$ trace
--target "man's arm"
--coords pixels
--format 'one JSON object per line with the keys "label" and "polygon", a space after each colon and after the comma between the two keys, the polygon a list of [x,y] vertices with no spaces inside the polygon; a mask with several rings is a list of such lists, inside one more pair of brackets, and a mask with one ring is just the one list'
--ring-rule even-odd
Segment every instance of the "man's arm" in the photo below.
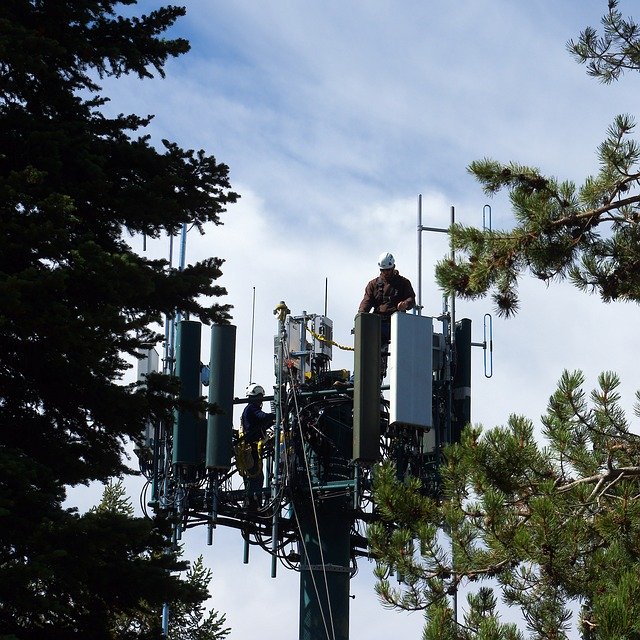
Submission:
{"label": "man's arm", "polygon": [[367,313],[375,307],[374,290],[371,282],[366,285],[365,289],[364,296],[359,306],[358,311],[360,313]]}
{"label": "man's arm", "polygon": [[402,292],[402,299],[397,305],[397,309],[400,311],[404,311],[409,310],[413,308],[415,304],[415,293],[411,284],[409,280],[405,278],[404,281],[404,286]]}

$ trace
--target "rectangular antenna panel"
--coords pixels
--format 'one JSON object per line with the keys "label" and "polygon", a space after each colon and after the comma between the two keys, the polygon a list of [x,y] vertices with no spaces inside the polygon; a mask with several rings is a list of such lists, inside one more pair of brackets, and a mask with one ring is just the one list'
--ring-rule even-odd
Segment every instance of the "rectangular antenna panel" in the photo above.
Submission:
{"label": "rectangular antenna panel", "polygon": [[[139,353],[144,356],[137,361],[137,381],[145,384],[145,378],[150,373],[159,372],[159,355],[155,348],[141,350]],[[153,426],[151,422],[147,422],[144,433],[145,444],[148,449],[153,449]]]}
{"label": "rectangular antenna panel", "polygon": [[159,368],[159,355],[155,348],[141,350],[139,353],[144,357],[138,359],[137,366],[137,382],[144,382],[144,377],[150,373],[158,372]]}
{"label": "rectangular antenna panel", "polygon": [[381,385],[381,319],[377,314],[357,313],[355,320],[354,375],[353,436],[353,459],[365,462],[376,462],[380,457]]}
{"label": "rectangular antenna panel", "polygon": [[307,339],[306,322],[311,320],[306,314],[302,316],[288,316],[285,328],[286,332],[286,345],[287,349],[284,355],[286,364],[284,368],[286,376],[294,375],[298,382],[303,383],[307,380],[307,374],[310,369],[310,356],[313,345]]}
{"label": "rectangular antenna panel", "polygon": [[439,372],[443,369],[444,365],[445,347],[445,337],[443,334],[435,333],[433,335],[433,372]]}
{"label": "rectangular antenna panel", "polygon": [[[295,358],[292,353],[301,351],[301,344],[302,326],[301,322],[289,316],[286,320],[284,344],[281,344],[281,338],[277,335],[274,336],[274,372],[277,380],[280,373],[286,377],[288,374],[287,362]],[[280,349],[283,348],[282,361],[280,361]]]}
{"label": "rectangular antenna panel", "polygon": [[433,424],[432,413],[433,349],[433,318],[403,313],[394,313],[391,319],[391,342],[389,348],[389,381],[390,423],[416,427],[431,428]]}
{"label": "rectangular antenna panel", "polygon": [[[314,353],[317,355],[323,355],[330,361],[332,357],[333,324],[331,320],[325,316],[314,316]],[[319,338],[315,336],[321,336]]]}
{"label": "rectangular antenna panel", "polygon": [[306,344],[304,340],[304,326],[301,320],[296,318],[288,317],[286,326],[287,338],[287,342],[286,342],[289,354],[297,353],[306,350]]}

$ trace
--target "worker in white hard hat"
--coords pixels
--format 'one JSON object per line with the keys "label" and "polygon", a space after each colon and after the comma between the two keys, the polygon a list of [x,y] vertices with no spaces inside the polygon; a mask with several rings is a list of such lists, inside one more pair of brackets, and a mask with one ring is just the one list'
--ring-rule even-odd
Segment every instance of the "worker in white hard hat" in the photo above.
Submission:
{"label": "worker in white hard hat", "polygon": [[380,315],[382,319],[382,342],[388,342],[390,338],[390,319],[392,314],[398,311],[402,312],[412,309],[415,304],[415,293],[410,281],[406,278],[400,275],[396,268],[394,256],[390,253],[384,251],[378,258],[379,276],[368,282],[365,288],[364,296],[359,306],[358,313],[367,313],[371,311]]}
{"label": "worker in white hard hat", "polygon": [[262,470],[261,443],[265,440],[269,427],[274,424],[275,418],[274,414],[262,411],[262,407],[265,391],[261,385],[251,382],[246,388],[247,404],[241,416],[242,438],[246,444],[250,447],[253,463],[246,471],[245,485],[247,490],[249,507],[255,507],[261,503],[261,492],[264,480],[264,475]]}

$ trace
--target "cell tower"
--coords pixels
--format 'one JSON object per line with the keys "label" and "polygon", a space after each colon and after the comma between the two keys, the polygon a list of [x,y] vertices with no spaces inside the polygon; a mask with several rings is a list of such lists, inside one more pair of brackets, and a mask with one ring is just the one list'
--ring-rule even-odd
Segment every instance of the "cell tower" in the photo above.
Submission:
{"label": "cell tower", "polygon": [[[283,301],[274,310],[277,322],[274,344],[274,393],[264,398],[272,403],[275,420],[272,431],[257,446],[257,460],[246,461],[247,449],[233,423],[233,407],[248,400],[234,397],[234,380],[236,331],[233,325],[212,326],[210,363],[201,363],[201,324],[184,318],[175,321],[175,357],[165,349],[165,360],[181,381],[181,399],[196,401],[202,394],[203,383],[208,383],[208,401],[219,409],[205,417],[186,410],[177,411],[172,424],[149,424],[145,450],[139,454],[150,486],[149,505],[172,516],[177,540],[185,529],[201,525],[207,528],[209,545],[217,526],[236,528],[244,541],[246,563],[251,545],[260,547],[272,556],[271,575],[276,578],[277,563],[300,573],[299,640],[349,640],[349,584],[359,557],[371,558],[367,537],[367,525],[379,518],[372,490],[373,465],[391,459],[400,478],[409,475],[419,478],[425,494],[439,495],[439,469],[444,445],[458,440],[463,427],[470,422],[471,374],[471,320],[455,321],[446,305],[438,319],[420,315],[420,304],[414,313],[397,313],[392,316],[391,341],[383,345],[379,315],[358,313],[354,324],[353,371],[332,369],[333,323],[326,315],[309,314],[293,315]],[[249,502],[246,487],[252,474],[264,478],[257,503]],[[141,361],[141,375],[154,368],[153,354]]]}

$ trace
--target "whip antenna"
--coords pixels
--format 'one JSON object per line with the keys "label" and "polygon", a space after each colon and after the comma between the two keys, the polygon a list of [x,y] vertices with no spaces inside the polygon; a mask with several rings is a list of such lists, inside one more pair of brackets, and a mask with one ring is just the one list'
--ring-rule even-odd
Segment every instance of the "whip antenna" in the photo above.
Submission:
{"label": "whip antenna", "polygon": [[327,310],[328,292],[328,277],[325,277],[325,292],[324,311],[324,315],[326,318],[327,314]]}
{"label": "whip antenna", "polygon": [[251,334],[250,357],[250,362],[249,383],[251,383],[253,379],[252,376],[253,358],[254,344],[254,335],[255,313],[255,285],[253,288],[252,313]]}

